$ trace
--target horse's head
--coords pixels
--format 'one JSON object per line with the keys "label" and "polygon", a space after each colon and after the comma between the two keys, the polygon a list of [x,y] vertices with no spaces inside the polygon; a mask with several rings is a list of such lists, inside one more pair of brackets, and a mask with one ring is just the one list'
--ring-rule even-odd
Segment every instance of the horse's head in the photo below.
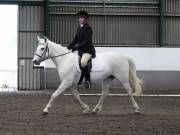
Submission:
{"label": "horse's head", "polygon": [[48,42],[46,41],[49,40],[45,37],[41,39],[40,37],[37,37],[38,41],[38,45],[33,59],[33,63],[37,65],[41,65],[39,64],[50,56],[48,56],[49,54]]}

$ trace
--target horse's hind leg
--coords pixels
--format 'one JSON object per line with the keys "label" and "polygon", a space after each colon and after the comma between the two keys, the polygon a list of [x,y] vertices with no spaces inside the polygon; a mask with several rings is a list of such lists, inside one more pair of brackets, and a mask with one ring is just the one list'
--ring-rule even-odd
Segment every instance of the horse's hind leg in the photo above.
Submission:
{"label": "horse's hind leg", "polygon": [[78,93],[78,90],[74,87],[71,88],[72,93],[78,101],[81,106],[83,110],[83,114],[85,114],[89,113],[90,108],[89,107],[89,106],[84,103],[81,99]]}
{"label": "horse's hind leg", "polygon": [[101,111],[102,110],[102,106],[104,101],[104,99],[109,93],[109,87],[112,81],[112,79],[110,78],[107,79],[102,82],[102,93],[97,105],[95,107],[92,111],[93,113],[97,113]]}
{"label": "horse's hind leg", "polygon": [[132,104],[132,108],[133,108],[135,113],[139,113],[140,109],[132,94],[132,89],[129,83],[129,81],[125,81],[127,82],[122,82],[122,84],[127,91],[128,94],[130,98]]}

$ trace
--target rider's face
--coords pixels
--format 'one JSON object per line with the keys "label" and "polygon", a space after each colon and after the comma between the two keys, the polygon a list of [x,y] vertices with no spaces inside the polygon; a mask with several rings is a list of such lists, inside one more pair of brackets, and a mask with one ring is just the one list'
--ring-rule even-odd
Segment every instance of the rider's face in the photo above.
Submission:
{"label": "rider's face", "polygon": [[79,19],[79,24],[81,25],[85,23],[85,18],[80,16]]}

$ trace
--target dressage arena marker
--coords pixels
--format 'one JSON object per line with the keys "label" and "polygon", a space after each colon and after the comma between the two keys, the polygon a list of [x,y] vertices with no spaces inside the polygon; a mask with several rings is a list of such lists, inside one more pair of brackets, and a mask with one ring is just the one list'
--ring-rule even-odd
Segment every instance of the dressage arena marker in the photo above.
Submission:
{"label": "dressage arena marker", "polygon": [[[5,93],[18,94],[26,95],[31,94],[44,94],[48,95],[52,93],[49,91],[35,91],[37,92],[33,91],[12,91],[8,92],[7,90],[7,92],[3,91],[2,93]],[[180,97],[180,96],[179,94],[175,95],[176,94],[143,94],[140,96],[138,97]],[[101,96],[101,94],[78,94],[81,96]],[[128,96],[128,94],[108,94],[108,96]],[[63,94],[63,95],[67,96],[71,96],[74,94]],[[0,93],[1,95],[1,91]]]}
{"label": "dressage arena marker", "polygon": [[[180,97],[180,95],[175,95],[161,94],[143,94],[139,97]],[[81,96],[101,96],[101,94],[78,94]],[[128,96],[128,94],[108,94],[108,96]],[[69,96],[73,95],[71,94],[65,94],[63,95]]]}

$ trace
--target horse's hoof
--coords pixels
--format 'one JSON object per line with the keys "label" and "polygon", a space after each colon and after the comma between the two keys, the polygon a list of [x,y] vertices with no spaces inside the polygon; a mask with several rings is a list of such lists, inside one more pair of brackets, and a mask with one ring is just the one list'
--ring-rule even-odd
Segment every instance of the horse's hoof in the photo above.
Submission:
{"label": "horse's hoof", "polygon": [[140,111],[139,110],[135,110],[134,113],[135,114],[140,114]]}
{"label": "horse's hoof", "polygon": [[48,112],[43,112],[42,115],[44,116],[48,115]]}
{"label": "horse's hoof", "polygon": [[142,114],[139,112],[134,112],[135,116],[136,115]]}
{"label": "horse's hoof", "polygon": [[99,113],[95,111],[92,111],[93,116],[94,115],[97,115]]}
{"label": "horse's hoof", "polygon": [[87,114],[89,113],[89,110],[83,110],[83,112],[82,113],[86,115]]}
{"label": "horse's hoof", "polygon": [[94,108],[92,111],[93,114],[97,114],[102,110],[99,108]]}
{"label": "horse's hoof", "polygon": [[85,108],[82,113],[86,115],[87,113],[88,115],[90,111],[89,106],[86,110]]}

